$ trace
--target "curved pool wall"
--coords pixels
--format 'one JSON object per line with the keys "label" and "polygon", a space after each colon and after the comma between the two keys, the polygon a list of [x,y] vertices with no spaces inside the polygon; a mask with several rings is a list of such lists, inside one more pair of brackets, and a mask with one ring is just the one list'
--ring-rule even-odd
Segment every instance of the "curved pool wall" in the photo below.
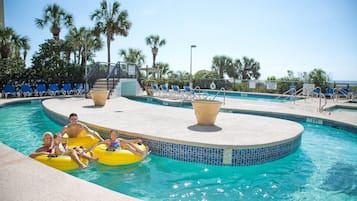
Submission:
{"label": "curved pool wall", "polygon": [[[121,137],[129,139],[140,137],[145,144],[149,146],[153,154],[160,156],[183,161],[201,163],[215,165],[241,166],[256,165],[280,159],[296,151],[299,147],[301,143],[301,137],[302,131],[292,138],[272,143],[266,144],[244,146],[240,145],[208,145],[192,142],[188,143],[172,140],[168,140],[161,138],[147,136],[144,132],[136,135],[137,136],[129,135],[125,132],[121,132]],[[52,111],[50,108],[44,107],[44,111],[49,118],[60,125],[64,125],[68,122],[67,117]],[[109,128],[99,127],[101,126],[85,123],[90,127],[97,130],[102,135],[108,133]]]}

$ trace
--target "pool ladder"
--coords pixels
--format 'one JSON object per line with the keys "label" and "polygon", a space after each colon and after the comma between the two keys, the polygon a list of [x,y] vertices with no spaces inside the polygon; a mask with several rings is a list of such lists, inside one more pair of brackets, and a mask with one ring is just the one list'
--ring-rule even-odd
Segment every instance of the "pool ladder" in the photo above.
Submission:
{"label": "pool ladder", "polygon": [[196,96],[197,99],[203,98],[202,97],[210,100],[214,100],[220,93],[223,93],[223,104],[225,104],[226,92],[225,88],[222,87],[213,97],[211,97],[207,94],[202,92],[202,91],[199,86],[196,86],[194,89],[194,91],[198,91],[199,92],[194,94],[199,96],[198,97]]}

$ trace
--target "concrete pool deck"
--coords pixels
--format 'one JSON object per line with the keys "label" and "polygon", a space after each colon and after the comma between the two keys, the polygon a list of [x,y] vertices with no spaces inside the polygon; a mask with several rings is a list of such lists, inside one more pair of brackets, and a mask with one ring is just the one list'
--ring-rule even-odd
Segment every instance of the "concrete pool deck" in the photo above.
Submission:
{"label": "concrete pool deck", "polygon": [[[102,200],[137,200],[93,184],[79,179],[60,171],[48,167],[21,154],[1,143],[0,144],[0,152],[2,153],[0,159],[0,192],[3,200],[98,200],[99,197]],[[81,121],[100,125],[104,127],[115,128],[122,128],[126,127],[130,130],[137,119],[147,120],[145,124],[134,124],[136,131],[143,129],[146,133],[148,128],[152,132],[157,129],[159,123],[165,128],[170,129],[176,126],[180,116],[177,110],[188,110],[184,113],[191,113],[190,118],[185,114],[185,127],[181,128],[191,132],[196,132],[187,128],[195,125],[194,115],[192,110],[167,107],[163,110],[158,109],[152,105],[140,103],[131,109],[141,109],[135,110],[135,114],[125,115],[123,111],[125,105],[126,99],[118,98],[113,98],[108,101],[106,106],[102,108],[94,107],[91,99],[85,99],[76,97],[65,99],[57,98],[47,101],[56,111],[59,110],[66,116],[72,112],[77,112]],[[226,99],[226,103],[222,108],[233,108],[247,110],[283,113],[306,116],[324,119],[346,123],[353,126],[357,126],[357,113],[349,112],[330,113],[326,112],[321,113],[317,111],[317,107],[318,101],[312,99],[306,101],[302,100],[294,102],[274,103],[258,101],[252,101],[233,99]],[[13,101],[30,100],[28,99],[1,99],[0,104]],[[220,115],[217,119],[217,125],[225,129],[220,118],[225,118],[226,115]],[[224,139],[219,139],[222,145],[228,145],[233,143],[229,137],[225,142]],[[105,110],[110,108],[113,110],[104,112],[103,118],[98,118],[98,110]],[[344,104],[341,99],[337,102],[329,101],[327,106],[332,106],[336,104]],[[160,114],[162,116],[173,116],[170,121],[166,118],[159,118]],[[188,141],[195,136],[188,136],[188,140],[182,138],[178,140]],[[210,146],[209,139],[204,142]],[[90,111],[90,115],[86,115],[85,111]],[[135,117],[135,121],[131,122],[130,119]],[[153,126],[152,122],[159,122]],[[118,114],[122,116],[118,120]],[[125,118],[127,122],[120,120]],[[56,182],[60,181],[60,187]],[[73,188],[78,185],[78,189]],[[54,188],[57,184],[58,188]],[[40,188],[41,193],[38,192]],[[247,139],[246,143],[249,144]]]}

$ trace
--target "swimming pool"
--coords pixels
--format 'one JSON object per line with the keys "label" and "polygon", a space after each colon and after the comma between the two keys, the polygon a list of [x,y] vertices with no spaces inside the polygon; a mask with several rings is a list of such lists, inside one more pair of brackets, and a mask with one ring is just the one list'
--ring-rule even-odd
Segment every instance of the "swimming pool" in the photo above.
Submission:
{"label": "swimming pool", "polygon": [[352,107],[339,105],[335,105],[337,106],[330,107],[326,109],[325,110],[325,111],[334,112],[357,112],[357,107]]}
{"label": "swimming pool", "polygon": [[[72,171],[67,173],[116,191],[146,200],[269,200],[357,200],[357,162],[355,158],[357,151],[357,135],[343,130],[309,123],[303,123],[305,130],[303,134],[302,143],[298,151],[280,160],[256,166],[242,167],[218,166],[178,161],[151,155],[141,163],[133,166],[111,167],[98,164],[92,164],[90,169]],[[0,140],[9,146],[26,155],[41,145],[41,138],[44,131],[58,132],[62,126],[51,121],[45,114],[39,101],[26,102],[28,103],[13,104],[0,108],[1,128]]]}
{"label": "swimming pool", "polygon": [[284,102],[300,100],[301,98],[294,96],[281,96],[277,94],[278,95],[262,94],[256,94],[250,93],[238,92],[226,91],[225,93],[217,91],[207,90],[202,90],[202,92],[208,94],[209,96],[213,96],[217,95],[217,97],[219,97],[223,98],[224,96],[227,98],[239,99],[250,100],[259,101],[278,102]]}

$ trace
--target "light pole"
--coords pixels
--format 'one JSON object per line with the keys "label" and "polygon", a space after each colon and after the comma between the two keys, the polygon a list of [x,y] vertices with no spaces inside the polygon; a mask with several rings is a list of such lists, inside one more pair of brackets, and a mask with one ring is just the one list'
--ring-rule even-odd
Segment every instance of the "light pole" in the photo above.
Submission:
{"label": "light pole", "polygon": [[89,86],[88,85],[88,76],[87,78],[88,74],[87,59],[87,42],[85,42],[84,47],[84,53],[85,59],[84,57],[85,67],[85,84],[84,88],[85,92],[85,98],[87,98],[88,94],[88,90]]}
{"label": "light pole", "polygon": [[192,48],[196,48],[196,45],[191,45],[190,48],[190,77],[189,86],[192,90],[193,87],[192,78]]}

